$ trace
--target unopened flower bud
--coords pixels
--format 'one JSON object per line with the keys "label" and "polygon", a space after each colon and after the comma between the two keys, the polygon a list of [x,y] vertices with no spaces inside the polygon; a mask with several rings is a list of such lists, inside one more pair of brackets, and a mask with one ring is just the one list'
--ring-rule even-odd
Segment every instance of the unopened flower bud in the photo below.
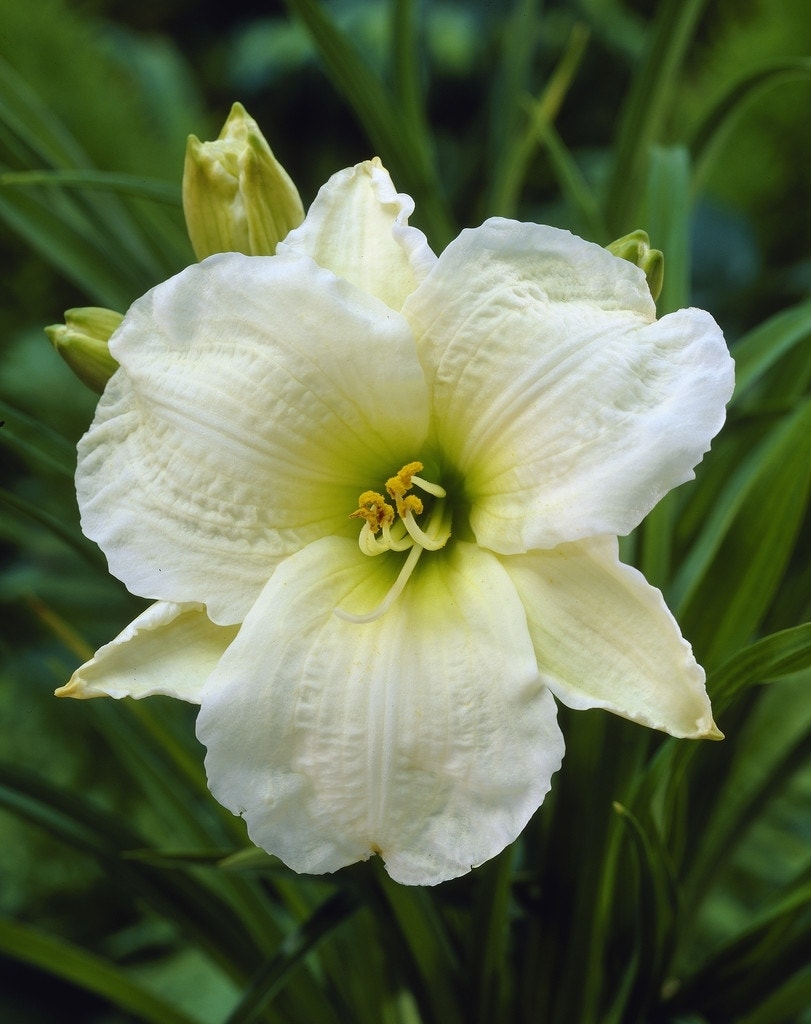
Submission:
{"label": "unopened flower bud", "polygon": [[107,309],[96,307],[81,307],[65,311],[65,323],[45,327],[45,333],[53,346],[80,380],[97,393],[101,393],[119,365],[110,354],[108,344],[111,336],[123,319],[123,314]]}
{"label": "unopened flower bud", "polygon": [[618,257],[626,260],[641,268],[645,274],[651,294],[654,300],[658,299],[662,289],[664,274],[664,257],[662,251],[650,248],[648,235],[645,231],[638,229],[618,239],[607,246],[608,250]]}
{"label": "unopened flower bud", "polygon": [[304,211],[297,189],[284,169],[276,159],[258,126],[241,104],[235,102],[217,141],[201,143],[193,134],[188,138],[183,179],[183,204],[188,232],[196,257],[201,260],[214,253],[234,251],[252,255],[273,255],[278,242],[303,221]]}

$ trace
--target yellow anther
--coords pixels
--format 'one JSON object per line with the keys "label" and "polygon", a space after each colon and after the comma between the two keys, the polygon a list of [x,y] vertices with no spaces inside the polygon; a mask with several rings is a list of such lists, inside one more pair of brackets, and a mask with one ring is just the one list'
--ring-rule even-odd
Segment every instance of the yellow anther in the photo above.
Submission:
{"label": "yellow anther", "polygon": [[[437,551],[444,547],[451,535],[450,516],[445,507],[446,490],[439,485],[422,479],[415,474],[423,469],[423,464],[416,461],[404,465],[397,474],[386,481],[386,491],[395,504],[399,520],[395,523],[395,510],[382,494],[374,491],[365,491],[359,496],[357,509],[349,517],[365,519],[358,540],[361,551],[366,555],[375,556],[392,552],[408,552],[397,578],[380,604],[371,611],[364,614],[351,613],[339,608],[334,609],[335,615],[349,622],[366,623],[379,619],[400,596],[424,551]],[[435,497],[425,531],[416,524],[415,515],[420,515],[424,509],[423,500],[416,495],[406,493],[415,486]]]}
{"label": "yellow anther", "polygon": [[[408,495],[400,502],[398,502],[398,512],[404,519],[409,511],[417,515],[423,512],[423,502],[417,495]],[[400,504],[402,504],[402,511],[400,511]]]}
{"label": "yellow anther", "polygon": [[418,461],[414,461],[403,466],[400,470],[397,475],[403,483],[406,490],[410,489],[412,485],[412,477],[417,473],[421,471],[424,467],[422,463]]}
{"label": "yellow anther", "polygon": [[[424,467],[418,460],[403,466],[396,475],[386,481],[386,491],[396,506],[396,511],[383,494],[370,490],[361,493],[358,499],[358,508],[350,514],[349,518],[362,518],[364,522],[359,539],[361,550],[370,555],[407,550],[416,543],[433,551],[444,545],[450,532],[449,528],[445,530],[441,514],[438,519],[435,513],[441,512],[447,492],[441,486],[422,479],[415,474]],[[441,526],[442,538],[431,536],[416,526],[415,518],[424,512],[424,501],[419,495],[406,493],[416,486],[439,500],[431,513],[431,523]],[[396,515],[400,519],[395,523]]]}
{"label": "yellow anther", "polygon": [[[419,471],[423,469],[423,463],[415,461],[404,465],[396,475],[388,479],[386,483],[386,489],[391,498],[395,500],[399,516],[404,519],[408,507],[403,500],[404,495],[413,487],[412,477]],[[423,508],[417,509],[412,506],[414,511],[420,512]]]}
{"label": "yellow anther", "polygon": [[349,518],[363,518],[368,526],[372,534],[377,533],[383,524],[390,526],[394,520],[394,510],[391,505],[387,503],[380,493],[372,491],[365,491],[359,497],[357,510],[350,514]]}
{"label": "yellow anther", "polygon": [[395,500],[398,506],[398,513],[402,514],[400,511],[400,504],[404,495],[408,489],[398,475],[388,479],[386,483],[386,489],[390,497]]}

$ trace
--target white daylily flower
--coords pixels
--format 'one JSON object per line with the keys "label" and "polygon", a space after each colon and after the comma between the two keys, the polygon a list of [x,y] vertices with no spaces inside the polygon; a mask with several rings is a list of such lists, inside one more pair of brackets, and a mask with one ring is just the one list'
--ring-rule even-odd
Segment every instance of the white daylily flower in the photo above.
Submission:
{"label": "white daylily flower", "polygon": [[374,160],[339,173],[324,186],[305,220],[270,257],[215,255],[157,287],[133,305],[109,346],[119,364],[81,446],[77,482],[84,531],[100,544],[116,577],[158,604],[77,673],[64,692],[74,695],[168,692],[201,704],[198,722],[212,793],[246,819],[252,839],[299,871],[329,871],[379,852],[394,879],[428,884],[459,875],[513,841],[543,799],[564,752],[551,694],[573,708],[600,707],[679,737],[717,737],[701,671],[659,593],[617,558],[616,536],[631,530],[669,489],[688,479],[722,423],[733,383],[732,365],[717,324],[702,310],[683,310],[658,321],[642,270],[561,230],[497,219],[463,233],[437,258],[407,219],[414,206]]}

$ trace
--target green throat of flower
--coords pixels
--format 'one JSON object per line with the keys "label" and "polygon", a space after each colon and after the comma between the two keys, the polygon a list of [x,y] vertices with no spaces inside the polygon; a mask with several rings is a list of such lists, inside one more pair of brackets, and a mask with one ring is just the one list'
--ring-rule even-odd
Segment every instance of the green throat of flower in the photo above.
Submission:
{"label": "green throat of flower", "polygon": [[[451,516],[447,505],[445,488],[415,475],[424,468],[422,463],[416,461],[404,465],[396,475],[386,481],[386,491],[390,501],[376,491],[365,491],[359,496],[358,507],[349,517],[364,520],[359,537],[360,550],[366,555],[372,557],[391,551],[408,551],[407,557],[395,581],[381,603],[370,612],[360,615],[350,613],[338,608],[334,609],[336,615],[345,620],[356,623],[372,622],[385,614],[402,592],[424,551],[435,551],[444,547],[451,535]],[[415,519],[425,511],[423,501],[417,494],[409,493],[415,487],[434,498],[424,530]]]}

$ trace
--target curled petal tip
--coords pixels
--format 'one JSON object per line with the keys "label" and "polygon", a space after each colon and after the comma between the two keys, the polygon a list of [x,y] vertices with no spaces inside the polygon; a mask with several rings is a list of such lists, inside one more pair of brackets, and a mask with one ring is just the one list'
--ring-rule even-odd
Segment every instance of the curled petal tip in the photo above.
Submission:
{"label": "curled petal tip", "polygon": [[106,695],[98,691],[89,691],[82,681],[73,676],[69,682],[59,687],[54,691],[54,695],[61,698],[65,697],[69,697],[77,699],[87,699],[104,696]]}

